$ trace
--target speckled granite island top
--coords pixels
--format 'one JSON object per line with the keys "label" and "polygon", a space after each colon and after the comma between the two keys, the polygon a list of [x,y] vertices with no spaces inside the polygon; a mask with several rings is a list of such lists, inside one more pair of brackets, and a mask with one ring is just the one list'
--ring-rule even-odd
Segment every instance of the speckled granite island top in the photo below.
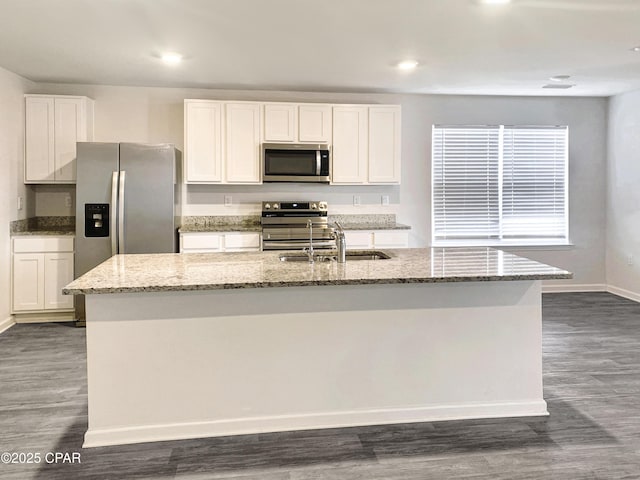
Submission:
{"label": "speckled granite island top", "polygon": [[237,253],[116,255],[65,287],[64,294],[95,294],[254,288],[326,285],[343,285],[415,283],[565,279],[573,277],[569,272],[522,257],[490,248],[429,248],[425,249],[383,249],[392,258],[384,260],[360,260],[339,264],[335,262],[281,262],[278,257],[284,252],[257,252]]}

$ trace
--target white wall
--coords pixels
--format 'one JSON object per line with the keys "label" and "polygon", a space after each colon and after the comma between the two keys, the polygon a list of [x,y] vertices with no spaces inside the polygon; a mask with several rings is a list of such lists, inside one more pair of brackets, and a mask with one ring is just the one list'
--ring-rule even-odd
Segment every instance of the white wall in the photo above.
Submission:
{"label": "white wall", "polygon": [[640,91],[611,97],[609,107],[607,197],[607,223],[606,278],[613,291],[640,301],[640,118]]}
{"label": "white wall", "polygon": [[[212,90],[196,89],[61,85],[39,85],[35,93],[70,94],[86,95],[95,99],[95,141],[170,142],[183,149],[183,102],[184,98],[357,103],[389,103],[402,105],[402,184],[398,186],[357,187],[349,186],[285,185],[235,186],[188,186],[185,214],[218,214],[222,211],[232,213],[237,210],[222,207],[224,194],[231,194],[235,203],[256,209],[260,200],[311,198],[326,199],[330,205],[342,211],[354,210],[352,199],[354,194],[361,195],[363,206],[356,210],[364,213],[381,212],[380,195],[389,195],[393,205],[386,210],[397,214],[398,221],[412,226],[410,241],[412,246],[427,246],[430,240],[430,173],[431,127],[433,123],[462,124],[567,124],[570,130],[570,235],[575,247],[555,250],[516,251],[532,258],[568,269],[575,273],[574,281],[557,281],[582,285],[605,284],[604,242],[605,215],[606,129],[607,100],[603,98],[513,97],[411,95]],[[62,204],[61,198],[57,201],[49,196],[50,205]]]}
{"label": "white wall", "polygon": [[[0,176],[0,331],[3,324],[10,315],[10,290],[9,286],[10,274],[10,246],[9,225],[11,221],[26,218],[28,214],[33,212],[33,196],[30,188],[23,185],[24,120],[24,99],[23,95],[28,89],[33,87],[33,83],[4,69],[0,68],[0,168],[2,172]],[[25,206],[21,211],[17,210],[17,196],[23,196]]]}

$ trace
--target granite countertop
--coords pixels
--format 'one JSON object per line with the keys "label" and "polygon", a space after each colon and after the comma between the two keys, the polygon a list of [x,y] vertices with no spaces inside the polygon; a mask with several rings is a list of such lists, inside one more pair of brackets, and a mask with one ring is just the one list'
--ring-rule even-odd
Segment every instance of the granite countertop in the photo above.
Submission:
{"label": "granite countertop", "polygon": [[[259,233],[263,230],[260,224],[246,225],[206,225],[189,225],[183,226],[179,229],[179,233],[189,233],[242,232],[254,232]],[[355,224],[345,223],[347,224],[341,224],[345,230],[411,230],[410,226],[396,223],[392,224],[355,223]]]}
{"label": "granite countertop", "polygon": [[253,288],[330,285],[387,284],[522,280],[567,279],[573,276],[569,272],[522,257],[490,248],[427,248],[423,249],[383,249],[391,258],[387,260],[360,260],[339,264],[335,262],[281,262],[278,256],[284,252],[250,252],[236,253],[116,255],[65,287],[63,292],[67,294],[94,294]]}
{"label": "granite countertop", "polygon": [[58,229],[28,229],[23,231],[13,232],[12,231],[11,236],[36,236],[40,235],[53,236],[75,236],[75,229],[68,229],[60,228]]}
{"label": "granite countertop", "polygon": [[10,232],[11,236],[34,236],[38,235],[65,236],[71,236],[75,235],[75,217],[69,216],[46,216],[42,217],[32,217],[25,219],[14,221],[10,223]]}
{"label": "granite countertop", "polygon": [[389,224],[371,223],[341,223],[343,229],[348,230],[409,230],[412,228],[407,225],[396,223]]}
{"label": "granite countertop", "polygon": [[212,232],[210,233],[219,232],[253,232],[260,233],[262,229],[260,224],[194,224],[190,225],[184,225],[178,229],[178,233],[203,233]]}
{"label": "granite countertop", "polygon": [[[237,216],[191,216],[183,217],[183,223],[178,233],[228,232],[261,232],[260,215],[239,215]],[[407,225],[396,223],[394,214],[364,214],[356,215],[350,214],[348,215],[329,215],[328,222],[332,224],[339,221],[345,230],[408,230],[412,228]]]}
{"label": "granite countertop", "polygon": [[10,234],[14,237],[19,236],[75,236],[75,230],[72,231],[68,230],[30,230],[28,231],[23,231]]}

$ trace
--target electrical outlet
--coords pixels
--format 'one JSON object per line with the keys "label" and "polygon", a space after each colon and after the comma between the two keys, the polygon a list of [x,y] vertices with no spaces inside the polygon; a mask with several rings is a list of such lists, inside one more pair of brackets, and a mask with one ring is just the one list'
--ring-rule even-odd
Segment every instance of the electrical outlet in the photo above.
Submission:
{"label": "electrical outlet", "polygon": [[17,210],[19,211],[23,209],[23,198],[22,196],[18,196],[17,199]]}
{"label": "electrical outlet", "polygon": [[627,264],[630,266],[634,265],[634,258],[633,254],[629,254],[627,257]]}
{"label": "electrical outlet", "polygon": [[384,206],[388,206],[389,204],[389,196],[387,195],[382,195],[381,198],[381,204]]}
{"label": "electrical outlet", "polygon": [[361,199],[359,195],[354,195],[353,198],[353,205],[356,206],[360,206],[361,204]]}
{"label": "electrical outlet", "polygon": [[231,206],[232,204],[232,196],[230,195],[225,195],[224,198],[224,205],[227,206]]}
{"label": "electrical outlet", "polygon": [[70,194],[66,194],[65,199],[65,207],[69,207],[68,208],[72,207],[72,199]]}

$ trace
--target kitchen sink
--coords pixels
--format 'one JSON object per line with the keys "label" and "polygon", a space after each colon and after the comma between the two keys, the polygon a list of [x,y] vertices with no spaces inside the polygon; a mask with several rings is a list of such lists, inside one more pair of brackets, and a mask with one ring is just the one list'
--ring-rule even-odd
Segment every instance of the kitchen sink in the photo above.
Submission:
{"label": "kitchen sink", "polygon": [[346,257],[347,260],[385,260],[390,258],[390,256],[380,251],[356,251],[352,252],[347,252]]}
{"label": "kitchen sink", "polygon": [[[390,256],[381,251],[373,250],[366,250],[362,251],[347,251],[346,256],[346,261],[359,260],[382,260],[389,259]],[[303,253],[293,253],[289,254],[281,254],[279,257],[280,261],[285,262],[308,262],[308,255]],[[313,258],[315,262],[325,262],[336,261],[336,254],[323,253],[321,254],[314,254]]]}

